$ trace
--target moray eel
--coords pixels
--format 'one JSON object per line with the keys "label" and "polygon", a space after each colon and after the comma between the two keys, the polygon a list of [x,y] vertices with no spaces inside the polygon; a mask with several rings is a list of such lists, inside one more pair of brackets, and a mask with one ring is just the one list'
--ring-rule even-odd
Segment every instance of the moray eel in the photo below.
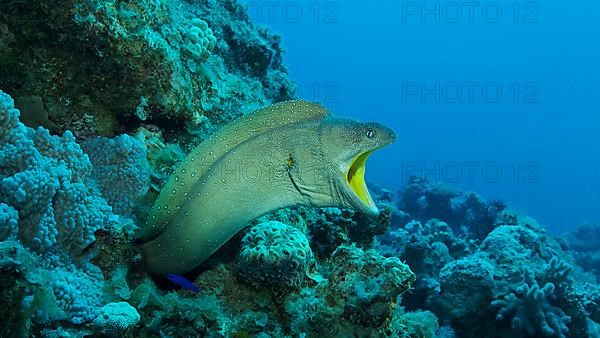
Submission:
{"label": "moray eel", "polygon": [[152,273],[161,275],[186,273],[198,266],[233,236],[257,217],[278,209],[299,205],[322,207],[354,208],[365,214],[376,215],[378,210],[367,189],[364,179],[366,160],[372,152],[395,141],[395,132],[379,123],[363,123],[348,119],[333,117],[323,106],[305,101],[288,101],[264,108],[238,119],[223,128],[195,148],[178,167],[159,194],[140,233],[148,270]]}

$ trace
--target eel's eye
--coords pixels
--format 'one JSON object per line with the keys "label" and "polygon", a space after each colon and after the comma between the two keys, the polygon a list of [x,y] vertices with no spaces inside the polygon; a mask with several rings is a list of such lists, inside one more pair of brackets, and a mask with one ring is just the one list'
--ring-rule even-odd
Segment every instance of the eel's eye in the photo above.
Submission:
{"label": "eel's eye", "polygon": [[375,131],[371,129],[368,129],[366,133],[366,136],[371,139],[375,136]]}

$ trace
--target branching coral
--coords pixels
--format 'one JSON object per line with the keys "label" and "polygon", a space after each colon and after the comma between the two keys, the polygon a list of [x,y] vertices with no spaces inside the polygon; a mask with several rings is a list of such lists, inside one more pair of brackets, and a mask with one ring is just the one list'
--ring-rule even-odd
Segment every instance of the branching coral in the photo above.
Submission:
{"label": "branching coral", "polygon": [[123,215],[130,215],[135,199],[146,193],[149,187],[149,167],[145,145],[135,138],[125,134],[111,139],[102,137],[93,138],[83,143],[83,149],[88,154],[93,166],[92,174],[102,194],[115,213]]}
{"label": "branching coral", "polygon": [[[59,320],[66,320],[74,324],[82,324],[93,320],[104,300],[103,291],[104,281],[102,271],[89,262],[97,252],[94,247],[97,231],[120,233],[129,222],[125,218],[115,215],[97,187],[112,184],[111,187],[123,187],[116,190],[117,195],[108,195],[117,206],[130,207],[131,202],[147,177],[147,169],[139,163],[145,161],[144,148],[126,135],[115,140],[99,139],[90,141],[96,149],[94,156],[98,167],[94,168],[88,156],[75,141],[74,136],[68,131],[61,137],[51,135],[47,130],[40,127],[36,130],[24,126],[19,120],[19,111],[14,108],[12,98],[0,91],[0,201],[0,238],[14,257],[3,257],[25,272],[19,279],[26,287],[22,304],[31,314],[31,319],[38,324]],[[29,250],[39,254],[34,256]]]}
{"label": "branching coral", "polygon": [[554,256],[548,263],[544,264],[543,269],[541,275],[536,277],[540,284],[552,283],[562,294],[571,284],[572,286],[573,282],[571,274],[573,267],[565,261],[560,259],[558,256]]}
{"label": "branching coral", "polygon": [[46,272],[46,278],[49,280],[56,299],[58,308],[65,312],[65,318],[75,324],[81,324],[85,322],[93,320],[98,314],[98,309],[102,302],[103,296],[101,286],[102,277],[100,272],[92,273],[83,273],[73,267],[54,267],[50,277],[50,272]]}
{"label": "branching coral", "polygon": [[26,245],[40,253],[56,244],[75,255],[79,254],[94,241],[94,232],[100,229],[112,227],[116,220],[111,209],[97,191],[86,185],[86,180],[90,178],[92,167],[88,157],[75,142],[73,135],[67,131],[62,137],[52,136],[43,128],[35,130],[26,127],[18,121],[19,111],[15,109],[11,98],[0,91],[0,121],[2,121],[0,143],[2,147],[0,154],[0,200],[18,211],[19,237]]}
{"label": "branching coral", "polygon": [[14,239],[17,237],[18,229],[18,215],[17,211],[13,208],[3,203],[0,203],[0,242],[9,239]]}
{"label": "branching coral", "polygon": [[494,300],[491,305],[500,308],[496,319],[500,321],[506,320],[510,320],[512,329],[516,334],[525,333],[530,336],[537,334],[562,338],[566,337],[569,331],[567,324],[572,320],[569,316],[565,314],[563,310],[553,305],[552,301],[556,299],[554,283],[547,283],[541,288],[532,276],[528,276],[525,281],[512,292],[503,296],[499,299]]}
{"label": "branching coral", "polygon": [[23,325],[29,328],[33,323],[42,324],[53,321],[62,320],[68,321],[74,324],[80,324],[94,319],[103,299],[102,290],[103,283],[102,276],[98,269],[90,265],[80,268],[66,264],[56,257],[52,260],[47,259],[42,260],[40,256],[33,254],[16,241],[2,241],[0,245],[0,268],[4,281],[7,277],[15,280],[15,286],[21,290],[21,294],[13,294],[5,300],[13,302],[19,302],[22,309],[27,315],[24,319],[27,323],[12,323],[16,326]]}

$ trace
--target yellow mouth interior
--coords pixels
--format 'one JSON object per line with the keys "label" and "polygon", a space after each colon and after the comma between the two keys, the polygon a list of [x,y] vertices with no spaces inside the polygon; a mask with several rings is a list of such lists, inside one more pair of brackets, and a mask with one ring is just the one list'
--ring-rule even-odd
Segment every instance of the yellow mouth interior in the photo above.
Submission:
{"label": "yellow mouth interior", "polygon": [[372,199],[368,190],[364,179],[365,171],[365,167],[366,161],[368,157],[373,151],[369,151],[360,155],[354,160],[352,164],[348,170],[346,177],[348,183],[350,187],[363,202],[370,208],[376,208],[375,204]]}

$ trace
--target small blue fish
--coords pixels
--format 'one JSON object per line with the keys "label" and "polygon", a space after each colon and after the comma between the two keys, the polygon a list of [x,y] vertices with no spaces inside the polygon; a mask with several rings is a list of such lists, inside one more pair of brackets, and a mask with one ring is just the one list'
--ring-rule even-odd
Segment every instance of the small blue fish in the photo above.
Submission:
{"label": "small blue fish", "polygon": [[167,274],[167,279],[173,283],[183,288],[191,291],[194,293],[198,293],[200,290],[198,286],[196,285],[191,281],[184,277],[180,275],[172,274]]}

